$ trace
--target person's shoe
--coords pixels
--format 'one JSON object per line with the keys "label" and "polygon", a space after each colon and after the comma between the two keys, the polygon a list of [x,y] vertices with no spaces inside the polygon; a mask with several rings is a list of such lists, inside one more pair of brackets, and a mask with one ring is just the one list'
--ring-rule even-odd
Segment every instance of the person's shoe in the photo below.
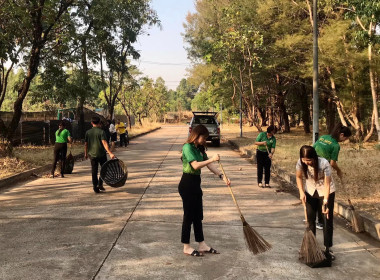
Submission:
{"label": "person's shoe", "polygon": [[60,174],[60,177],[63,178],[64,178],[64,174]]}
{"label": "person's shoe", "polygon": [[258,183],[258,187],[261,188],[263,188],[263,184],[262,183]]}
{"label": "person's shoe", "polygon": [[99,184],[98,187],[99,190],[101,191],[105,191],[105,187],[104,189],[103,184]]}
{"label": "person's shoe", "polygon": [[272,187],[268,184],[265,184],[265,188],[270,188]]}
{"label": "person's shoe", "polygon": [[93,189],[95,193],[100,193],[100,191],[98,187],[97,186],[93,186]]}
{"label": "person's shoe", "polygon": [[316,224],[316,228],[322,230],[323,230],[323,224],[318,222]]}

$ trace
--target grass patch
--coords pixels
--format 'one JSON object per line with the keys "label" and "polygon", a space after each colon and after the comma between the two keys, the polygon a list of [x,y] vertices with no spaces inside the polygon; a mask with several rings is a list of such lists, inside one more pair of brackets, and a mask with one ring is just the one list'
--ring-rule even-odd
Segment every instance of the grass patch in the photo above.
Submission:
{"label": "grass patch", "polygon": [[[378,219],[380,219],[380,182],[379,178],[380,170],[380,150],[375,143],[364,143],[359,144],[351,143],[340,143],[341,148],[338,161],[338,164],[344,174],[344,185],[338,178],[334,170],[333,177],[337,189],[336,194],[337,199],[345,203],[349,197],[358,209],[368,212]],[[293,129],[290,133],[276,134],[277,144],[276,151],[272,162],[290,174],[295,174],[295,166],[299,156],[299,150],[302,145],[312,145],[312,136],[304,133],[302,129]],[[257,147],[253,144],[259,132],[254,127],[243,127],[243,138],[240,138],[240,130],[238,125],[223,126],[222,133],[223,137],[232,140],[245,149],[255,151]],[[327,133],[321,131],[321,135]]]}

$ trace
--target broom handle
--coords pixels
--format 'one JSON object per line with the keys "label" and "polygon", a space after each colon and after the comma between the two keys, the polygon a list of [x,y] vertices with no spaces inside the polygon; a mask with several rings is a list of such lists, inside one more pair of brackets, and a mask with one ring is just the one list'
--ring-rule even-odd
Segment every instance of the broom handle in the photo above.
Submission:
{"label": "broom handle", "polygon": [[[234,202],[240,214],[242,220],[244,219],[242,213],[238,204],[236,200],[231,187],[229,186],[231,185],[227,185],[228,187]],[[227,179],[227,177],[223,167],[220,160],[219,161],[219,165],[222,171],[224,177]]]}

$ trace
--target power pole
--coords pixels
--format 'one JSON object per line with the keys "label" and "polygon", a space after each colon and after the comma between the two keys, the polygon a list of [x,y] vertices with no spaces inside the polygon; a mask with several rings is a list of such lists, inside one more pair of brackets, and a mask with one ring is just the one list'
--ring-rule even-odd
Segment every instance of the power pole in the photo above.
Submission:
{"label": "power pole", "polygon": [[313,0],[313,143],[314,143],[318,140],[319,134],[319,104],[318,83],[318,22],[317,18],[318,14],[317,15],[318,0]]}

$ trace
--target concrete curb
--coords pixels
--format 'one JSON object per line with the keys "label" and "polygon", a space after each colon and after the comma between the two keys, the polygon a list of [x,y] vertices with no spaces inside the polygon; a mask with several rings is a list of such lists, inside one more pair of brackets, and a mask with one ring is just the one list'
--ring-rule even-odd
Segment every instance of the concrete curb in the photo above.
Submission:
{"label": "concrete curb", "polygon": [[[380,242],[380,221],[376,219],[369,214],[365,212],[359,211],[355,211],[361,218],[363,222],[365,231],[374,238]],[[293,187],[297,190],[296,181],[296,176],[288,173],[274,164],[272,164],[272,170],[275,174],[283,179],[287,182]],[[352,212],[348,205],[340,202],[335,202],[334,207],[335,212],[346,219],[346,220],[350,221],[352,216]],[[256,162],[255,154],[252,151],[239,147],[237,143],[231,140],[227,140],[228,144],[238,149],[243,155],[248,156],[255,164]]]}
{"label": "concrete curb", "polygon": [[[13,175],[10,176],[0,180],[0,189],[7,188],[16,183],[19,183],[25,181],[29,179],[33,176],[38,177],[36,174],[43,173],[48,171],[52,168],[52,164],[49,164],[36,168],[31,169],[21,173]],[[162,128],[158,127],[149,131],[135,135],[130,137],[130,139],[133,139],[147,134],[155,131]],[[78,161],[83,159],[84,157],[84,153],[82,153],[74,156],[73,156],[75,161]]]}

